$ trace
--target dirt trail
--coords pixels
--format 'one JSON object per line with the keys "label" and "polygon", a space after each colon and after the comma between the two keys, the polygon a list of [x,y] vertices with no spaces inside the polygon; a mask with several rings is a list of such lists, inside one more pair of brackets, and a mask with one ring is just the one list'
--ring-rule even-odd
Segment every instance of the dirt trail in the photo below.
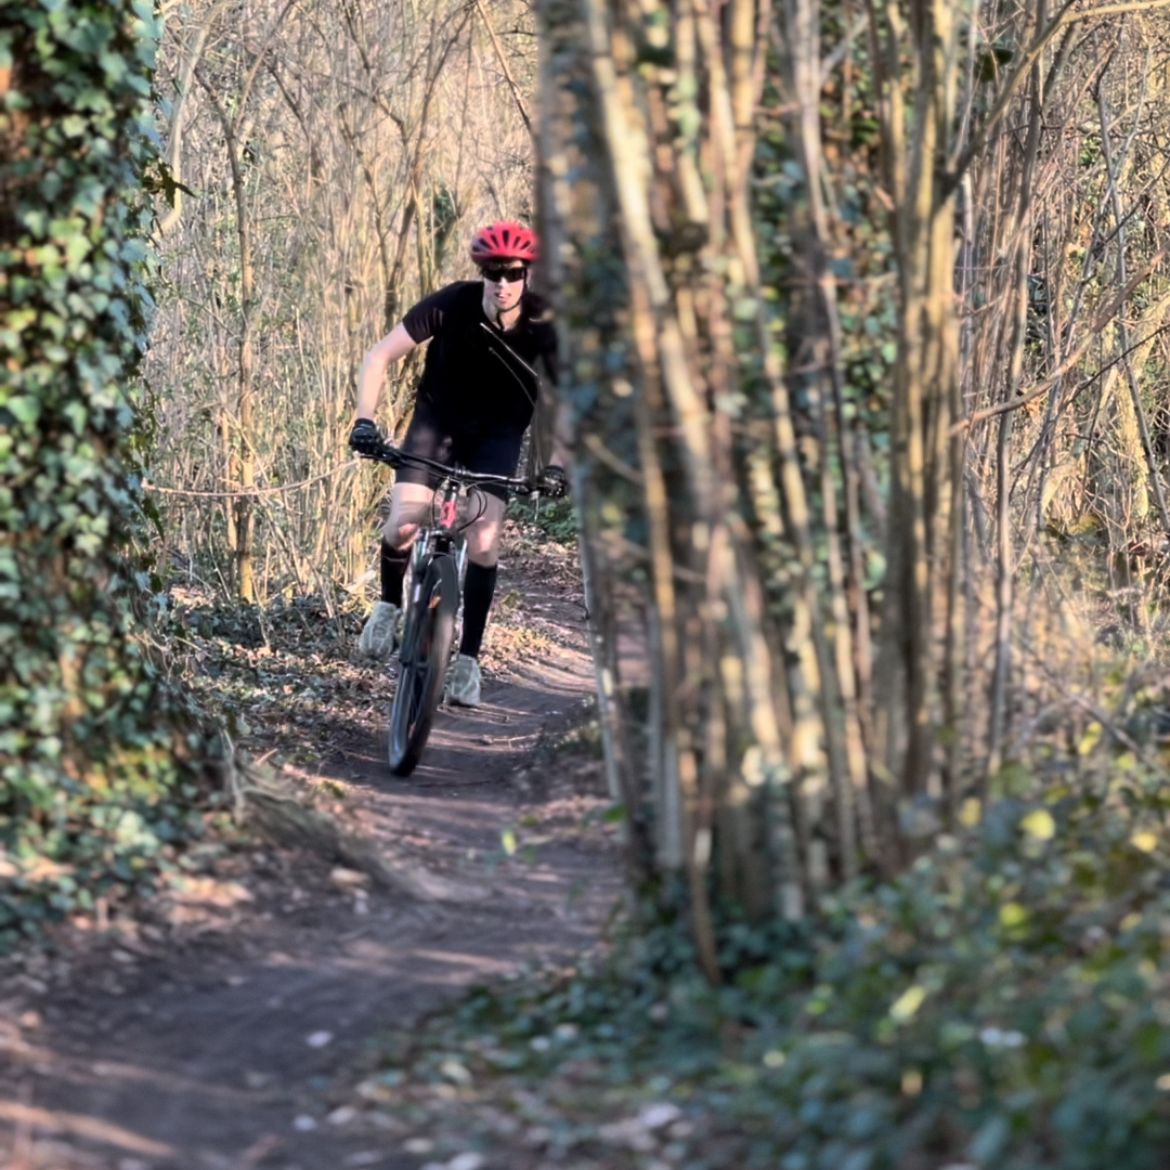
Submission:
{"label": "dirt trail", "polygon": [[554,588],[528,597],[557,638],[487,683],[480,711],[441,713],[425,760],[408,782],[391,779],[384,766],[382,734],[376,725],[343,728],[315,782],[344,795],[345,816],[391,856],[433,879],[443,901],[370,889],[320,855],[261,847],[236,855],[195,891],[203,904],[171,906],[158,926],[95,937],[73,953],[7,973],[0,995],[0,1165],[16,1170],[323,1170],[354,1165],[413,1170],[428,1158],[407,1152],[400,1137],[348,1124],[352,1110],[333,1108],[330,1087],[351,1082],[381,1028],[409,1021],[469,986],[535,963],[566,959],[594,943],[619,889],[614,849],[596,814],[603,806],[595,765],[580,755],[533,752],[579,721],[592,684],[579,607]]}

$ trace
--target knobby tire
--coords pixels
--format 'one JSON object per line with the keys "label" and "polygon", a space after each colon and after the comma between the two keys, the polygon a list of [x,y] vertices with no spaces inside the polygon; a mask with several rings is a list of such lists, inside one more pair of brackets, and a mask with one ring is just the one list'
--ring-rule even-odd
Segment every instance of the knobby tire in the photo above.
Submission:
{"label": "knobby tire", "polygon": [[389,762],[393,775],[407,777],[419,763],[430,733],[435,712],[441,699],[453,640],[458,602],[458,583],[455,565],[450,555],[438,555],[428,566],[419,598],[407,620],[400,655],[399,677],[390,715]]}

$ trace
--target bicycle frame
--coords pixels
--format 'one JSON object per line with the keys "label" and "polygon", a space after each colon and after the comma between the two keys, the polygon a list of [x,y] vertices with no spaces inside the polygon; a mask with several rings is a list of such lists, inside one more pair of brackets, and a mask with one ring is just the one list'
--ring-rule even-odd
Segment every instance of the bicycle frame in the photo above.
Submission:
{"label": "bicycle frame", "polygon": [[467,558],[467,541],[458,525],[458,504],[461,497],[465,497],[470,489],[450,478],[440,484],[431,503],[432,518],[438,504],[438,520],[429,524],[420,524],[413,543],[411,562],[413,586],[410,602],[411,608],[416,603],[427,563],[436,555],[454,555],[457,578],[462,584]]}

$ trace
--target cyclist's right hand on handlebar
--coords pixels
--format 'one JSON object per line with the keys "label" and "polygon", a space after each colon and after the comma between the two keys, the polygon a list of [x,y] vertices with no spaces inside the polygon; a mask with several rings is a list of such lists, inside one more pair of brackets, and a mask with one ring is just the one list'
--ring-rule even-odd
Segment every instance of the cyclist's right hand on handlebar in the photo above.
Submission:
{"label": "cyclist's right hand on handlebar", "polygon": [[355,421],[349,437],[348,444],[351,449],[360,454],[368,456],[376,455],[384,444],[383,438],[379,429],[372,420],[365,418],[360,418]]}
{"label": "cyclist's right hand on handlebar", "polygon": [[561,499],[568,493],[568,480],[564,469],[556,464],[550,464],[544,468],[539,477],[537,483],[540,493],[552,499]]}

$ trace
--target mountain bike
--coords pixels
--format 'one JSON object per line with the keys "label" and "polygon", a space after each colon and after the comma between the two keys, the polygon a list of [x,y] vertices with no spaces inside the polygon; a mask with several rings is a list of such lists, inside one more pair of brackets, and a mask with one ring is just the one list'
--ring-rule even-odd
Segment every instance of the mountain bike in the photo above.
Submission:
{"label": "mountain bike", "polygon": [[467,551],[464,531],[484,513],[482,488],[489,485],[502,487],[511,495],[532,495],[540,490],[532,480],[477,473],[444,464],[385,445],[364,457],[396,467],[417,467],[433,472],[440,480],[432,500],[411,523],[419,524],[412,551],[410,585],[405,606],[404,625],[398,655],[398,677],[389,720],[389,765],[394,776],[406,777],[415,769],[423,754],[441,698],[453,645]]}

